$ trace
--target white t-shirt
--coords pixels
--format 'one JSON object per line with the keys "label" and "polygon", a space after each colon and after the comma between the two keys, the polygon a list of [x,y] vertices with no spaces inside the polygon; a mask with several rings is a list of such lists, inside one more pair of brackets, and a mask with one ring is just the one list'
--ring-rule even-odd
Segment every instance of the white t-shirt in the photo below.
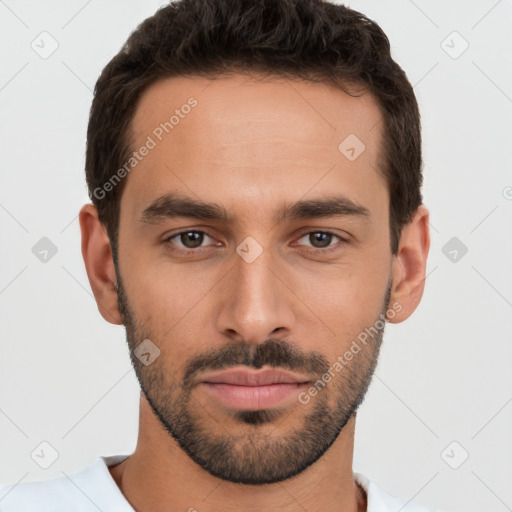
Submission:
{"label": "white t-shirt", "polygon": [[[108,470],[108,466],[117,465],[129,455],[112,456],[98,457],[89,465],[67,476],[63,476],[44,481],[30,482],[24,482],[7,486],[0,486],[0,512],[135,512],[121,492]],[[392,496],[372,482],[362,474],[354,472],[355,479],[367,492],[367,512],[437,512],[433,509],[411,503],[406,504],[407,500],[400,500]]]}

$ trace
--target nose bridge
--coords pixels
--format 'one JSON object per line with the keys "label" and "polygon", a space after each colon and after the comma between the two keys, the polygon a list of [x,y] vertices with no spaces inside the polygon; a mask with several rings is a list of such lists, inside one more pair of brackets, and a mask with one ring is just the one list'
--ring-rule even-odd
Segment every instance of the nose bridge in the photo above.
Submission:
{"label": "nose bridge", "polygon": [[225,333],[232,333],[236,331],[246,342],[262,342],[277,328],[283,328],[288,329],[292,318],[290,306],[287,301],[285,288],[276,275],[275,263],[273,259],[272,251],[259,249],[251,239],[246,242],[242,242],[238,248],[230,278],[226,286],[222,308],[219,317],[219,328]]}

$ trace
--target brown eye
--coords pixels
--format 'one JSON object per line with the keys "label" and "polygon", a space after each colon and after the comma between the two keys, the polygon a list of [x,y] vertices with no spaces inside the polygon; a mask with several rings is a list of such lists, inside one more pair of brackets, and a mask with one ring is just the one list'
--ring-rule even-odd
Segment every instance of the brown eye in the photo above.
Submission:
{"label": "brown eye", "polygon": [[316,232],[318,233],[310,233],[309,236],[309,240],[312,244],[314,247],[321,248],[329,246],[332,240],[332,235],[329,233]]}
{"label": "brown eye", "polygon": [[200,247],[202,243],[204,238],[204,233],[200,232],[192,231],[187,231],[189,232],[184,232],[179,235],[180,240],[183,245],[187,248],[195,248]]}
{"label": "brown eye", "polygon": [[204,247],[203,244],[206,239],[211,239],[211,237],[205,233],[201,231],[195,230],[189,230],[176,233],[163,241],[167,244],[173,245],[176,250],[184,250],[184,251],[196,249]]}

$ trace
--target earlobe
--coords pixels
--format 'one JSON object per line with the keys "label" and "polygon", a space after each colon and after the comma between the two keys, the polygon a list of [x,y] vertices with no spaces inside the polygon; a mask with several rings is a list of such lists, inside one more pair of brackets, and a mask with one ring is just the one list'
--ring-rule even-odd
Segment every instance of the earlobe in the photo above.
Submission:
{"label": "earlobe", "polygon": [[92,204],[86,204],[80,209],[79,217],[82,240],[81,246],[82,254],[90,284],[100,313],[105,320],[113,324],[122,325],[122,320],[118,308],[117,281],[110,243],[107,233],[99,219],[96,207]]}
{"label": "earlobe", "polygon": [[399,323],[405,320],[412,314],[419,304],[423,295],[425,283],[427,258],[430,246],[429,213],[425,206],[421,205],[416,212],[411,222],[403,227],[397,254],[393,259],[392,274],[393,284],[390,299],[390,307],[396,304],[396,314],[387,320],[392,323]]}

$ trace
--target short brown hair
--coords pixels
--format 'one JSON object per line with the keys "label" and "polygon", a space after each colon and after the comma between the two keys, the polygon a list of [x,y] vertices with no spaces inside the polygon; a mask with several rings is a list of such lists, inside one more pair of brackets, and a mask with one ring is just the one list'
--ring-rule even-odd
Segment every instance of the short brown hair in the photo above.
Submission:
{"label": "short brown hair", "polygon": [[90,197],[98,211],[99,219],[106,227],[116,263],[119,222],[120,200],[126,179],[99,196],[97,192],[132,155],[131,124],[139,99],[144,91],[157,80],[177,76],[216,76],[253,70],[294,79],[333,84],[352,95],[347,89],[348,85],[362,87],[362,92],[368,91],[377,99],[383,118],[383,141],[380,168],[389,186],[391,252],[396,255],[402,227],[409,222],[421,203],[422,167],[420,114],[413,89],[404,72],[391,56],[389,40],[380,27],[364,15],[345,6],[322,0],[178,0],[170,3],[142,22],[131,34],[117,55],[107,64],[96,83],[87,132],[86,177]]}

